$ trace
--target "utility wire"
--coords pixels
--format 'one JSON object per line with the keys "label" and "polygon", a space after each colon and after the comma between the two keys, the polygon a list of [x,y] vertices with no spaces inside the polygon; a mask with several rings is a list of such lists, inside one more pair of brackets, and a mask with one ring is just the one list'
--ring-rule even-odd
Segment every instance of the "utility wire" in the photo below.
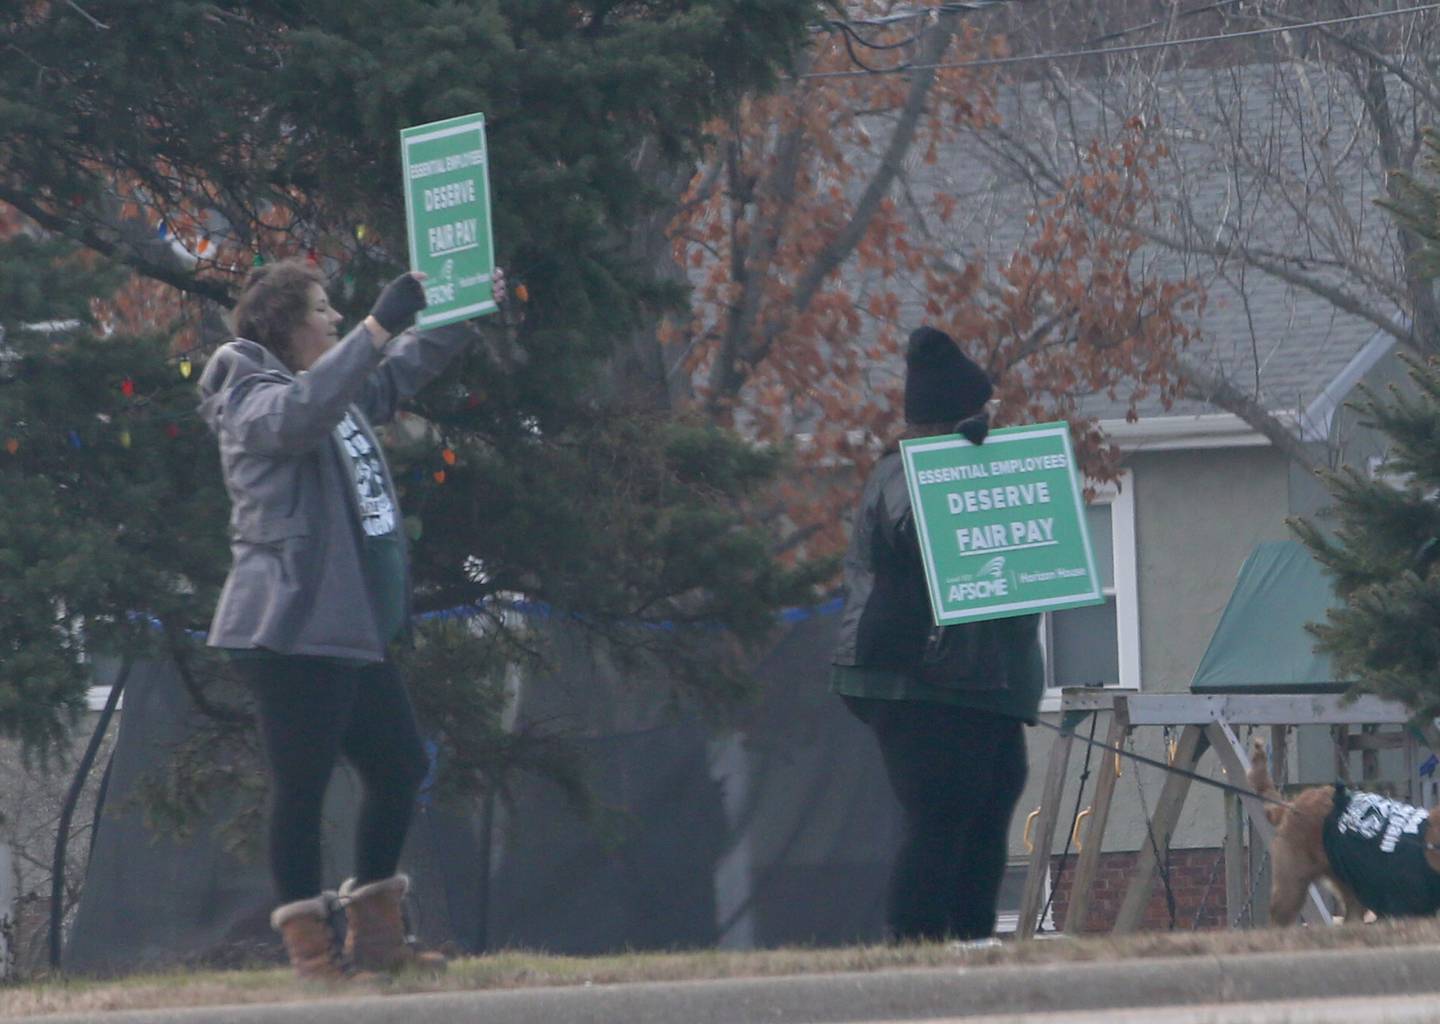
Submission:
{"label": "utility wire", "polygon": [[[946,3],[934,8],[912,9],[874,18],[828,19],[815,30],[839,29],[843,31],[853,31],[854,27],[885,27],[905,21],[927,18],[938,13],[959,13],[963,11],[973,12],[1004,4],[1013,3],[1017,0],[973,0],[967,3]],[[1165,24],[1171,19],[1165,18],[1152,21],[1111,32],[1085,40],[1087,46],[1126,36]],[[1245,2],[1245,0],[1217,0],[1211,3],[1178,12],[1175,16],[1177,20]]]}
{"label": "utility wire", "polygon": [[[951,3],[891,14],[883,17],[858,17],[854,19],[829,19],[816,28],[816,32],[839,31],[852,60],[867,71],[894,71],[890,68],[873,68],[855,55],[853,43],[858,43],[866,49],[877,50],[897,50],[916,45],[930,31],[930,26],[921,26],[910,36],[892,43],[874,43],[864,37],[857,29],[883,29],[894,24],[921,19],[929,20],[933,14],[955,14],[961,12],[973,12],[1006,3],[1014,3],[1014,0],[969,0],[968,3]],[[1224,0],[1236,4],[1238,0]]]}
{"label": "utility wire", "polygon": [[1093,56],[1100,56],[1250,38],[1313,28],[1319,28],[1426,12],[1440,9],[1440,3],[1431,3],[1397,10],[1377,12],[1243,31],[1119,46],[943,63],[915,65],[902,65],[890,68],[866,71],[816,72],[799,75],[800,80],[862,77],[876,74],[928,70],[992,67]]}
{"label": "utility wire", "polygon": [[927,29],[923,28],[907,38],[892,43],[877,43],[869,41],[854,28],[852,24],[843,22],[831,22],[830,25],[840,31],[848,46],[851,40],[869,49],[878,50],[888,50],[897,49],[913,45],[923,39]]}
{"label": "utility wire", "polygon": [[827,21],[823,27],[827,27],[841,24],[874,27],[886,26],[904,21],[927,18],[938,14],[971,12],[1005,4],[1016,2],[1016,0],[961,0],[961,2],[951,2],[932,7],[905,10],[878,17],[839,20],[835,19]]}
{"label": "utility wire", "polygon": [[[1003,4],[1012,3],[1016,0],[975,0],[975,2],[946,4],[939,7],[899,12],[883,17],[858,19],[828,19],[814,31],[832,30],[840,32],[852,63],[862,70],[869,72],[893,71],[909,65],[886,68],[874,67],[859,58],[854,49],[856,45],[878,52],[912,47],[922,41],[932,26],[922,26],[906,38],[891,42],[879,43],[868,40],[859,30],[860,26],[869,29],[886,28],[901,22],[922,19],[929,20],[931,15],[968,11],[972,12]],[[1159,19],[1085,40],[1085,45],[1090,46],[1131,35],[1167,23],[1168,19]],[[1218,0],[1203,6],[1182,11],[1175,16],[1177,20],[1244,2],[1246,0]]]}
{"label": "utility wire", "polygon": [[[1117,30],[1085,41],[1087,45],[1096,44],[1131,35],[1137,32],[1167,24],[1170,18],[1155,20],[1128,28]],[[1178,12],[1175,16],[1176,20],[1212,11],[1244,2],[1244,0],[1218,0],[1216,2]]]}

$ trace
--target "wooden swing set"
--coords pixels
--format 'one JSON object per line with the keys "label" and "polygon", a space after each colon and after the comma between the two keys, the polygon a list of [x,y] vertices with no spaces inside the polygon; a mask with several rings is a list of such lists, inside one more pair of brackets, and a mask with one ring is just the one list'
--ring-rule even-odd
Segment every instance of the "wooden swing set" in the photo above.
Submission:
{"label": "wooden swing set", "polygon": [[[1244,694],[1209,695],[1120,693],[1088,687],[1062,689],[1059,732],[1049,755],[1040,806],[1035,814],[1033,846],[1020,906],[1017,937],[1031,938],[1039,925],[1065,781],[1077,727],[1088,718],[1107,712],[1111,715],[1105,746],[1113,751],[1127,750],[1133,729],[1160,726],[1180,733],[1169,758],[1172,766],[1194,773],[1206,751],[1214,750],[1229,784],[1249,789],[1246,780],[1249,754],[1237,730],[1248,727],[1271,728],[1272,774],[1284,787],[1286,739],[1290,729],[1303,725],[1329,725],[1335,738],[1336,774],[1348,781],[1350,752],[1362,752],[1362,784],[1378,778],[1378,751],[1397,748],[1403,752],[1405,789],[1398,798],[1420,803],[1419,746],[1407,725],[1412,715],[1401,705],[1368,695],[1346,703],[1340,694],[1274,695]],[[1274,832],[1257,798],[1226,790],[1223,850],[1227,918],[1234,926],[1238,910],[1253,903],[1256,923],[1265,921],[1266,898],[1248,899],[1264,881],[1263,859],[1253,853],[1268,850]],[[1080,850],[1061,930],[1069,934],[1082,930],[1090,908],[1122,755],[1102,756],[1091,807],[1077,818],[1073,832]],[[1140,855],[1113,925],[1116,935],[1138,930],[1162,860],[1167,852],[1193,779],[1185,773],[1169,772],[1148,826],[1154,849]],[[1301,917],[1309,924],[1332,924],[1332,915],[1318,888],[1311,886]],[[1250,840],[1248,858],[1245,837],[1247,822]],[[1381,733],[1381,726],[1399,729]]]}

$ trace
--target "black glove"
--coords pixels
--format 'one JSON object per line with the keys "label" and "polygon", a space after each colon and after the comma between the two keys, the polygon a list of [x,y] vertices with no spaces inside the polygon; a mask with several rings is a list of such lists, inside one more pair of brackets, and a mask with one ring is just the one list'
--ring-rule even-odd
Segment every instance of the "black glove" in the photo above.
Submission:
{"label": "black glove", "polygon": [[990,424],[988,411],[982,411],[976,415],[958,422],[954,427],[954,431],[959,433],[973,444],[978,446],[982,444],[988,435]]}
{"label": "black glove", "polygon": [[415,277],[408,273],[396,278],[386,285],[372,307],[370,314],[386,331],[393,335],[409,326],[416,314],[426,307],[427,303],[423,286]]}

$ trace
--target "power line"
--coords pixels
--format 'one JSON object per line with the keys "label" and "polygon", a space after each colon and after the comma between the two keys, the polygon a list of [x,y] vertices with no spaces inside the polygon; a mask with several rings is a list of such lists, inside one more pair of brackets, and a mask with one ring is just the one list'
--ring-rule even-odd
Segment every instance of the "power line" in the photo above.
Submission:
{"label": "power line", "polygon": [[829,19],[814,27],[814,31],[837,31],[841,33],[847,52],[853,64],[867,72],[892,70],[887,68],[875,68],[860,59],[855,49],[856,44],[867,49],[881,51],[900,49],[914,45],[921,41],[933,26],[929,24],[923,25],[907,38],[885,43],[871,42],[858,29],[883,29],[907,21],[923,20],[928,22],[942,14],[980,11],[992,7],[1015,2],[1015,0],[960,0],[929,8],[912,8],[873,18],[845,19]]}
{"label": "power line", "polygon": [[927,18],[940,14],[978,11],[987,8],[1015,2],[1015,0],[958,0],[958,2],[943,3],[935,7],[915,8],[893,12],[887,15],[868,18],[849,19],[842,21],[834,19],[825,22],[825,26],[843,25],[861,25],[869,27],[885,26],[903,21]]}
{"label": "power line", "polygon": [[[908,9],[877,17],[844,19],[828,19],[815,27],[814,31],[840,30],[853,32],[856,27],[876,28],[886,27],[905,21],[930,18],[947,13],[976,12],[997,6],[1012,4],[1019,0],[962,0],[958,2],[943,3],[935,7]],[[1126,36],[1168,23],[1169,19],[1163,18],[1118,30],[1085,40],[1088,45]],[[1181,19],[1246,2],[1246,0],[1215,0],[1202,6],[1177,12],[1175,18]]]}
{"label": "power line", "polygon": [[798,75],[801,80],[860,77],[878,74],[928,70],[991,67],[1092,56],[1099,56],[1249,38],[1274,34],[1420,13],[1440,9],[1440,3],[1431,3],[1397,10],[1377,12],[1229,33],[1112,47],[1057,52],[946,63],[915,65],[901,65],[891,68],[862,71],[817,72]]}
{"label": "power line", "polygon": [[[1086,44],[1094,44],[1135,34],[1137,32],[1167,24],[1170,18],[1155,20],[1128,28],[1114,31],[1086,40]],[[1245,0],[1217,0],[1202,6],[1177,12],[1175,16],[1177,20],[1216,10],[1239,3],[1245,2]]]}

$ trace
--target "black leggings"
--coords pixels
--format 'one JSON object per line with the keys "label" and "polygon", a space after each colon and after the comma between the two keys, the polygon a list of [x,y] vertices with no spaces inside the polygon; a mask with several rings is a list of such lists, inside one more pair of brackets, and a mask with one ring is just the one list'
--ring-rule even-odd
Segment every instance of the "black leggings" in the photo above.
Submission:
{"label": "black leggings", "polygon": [[321,815],[326,789],[338,756],[344,756],[357,772],[364,788],[355,837],[355,879],[361,884],[395,875],[413,812],[415,798],[428,769],[428,761],[410,700],[394,666],[389,661],[352,669],[324,659],[295,656],[276,656],[235,662],[241,677],[256,698],[259,724],[271,777],[268,855],[278,901],[285,903],[316,896],[321,890]]}
{"label": "black leggings", "polygon": [[889,780],[903,812],[905,832],[890,878],[888,925],[895,940],[979,939],[993,934],[999,890],[1008,858],[1008,831],[1013,812],[1026,782],[1027,765],[1022,722],[987,712],[929,702],[846,698],[847,706],[872,729],[878,741]]}

